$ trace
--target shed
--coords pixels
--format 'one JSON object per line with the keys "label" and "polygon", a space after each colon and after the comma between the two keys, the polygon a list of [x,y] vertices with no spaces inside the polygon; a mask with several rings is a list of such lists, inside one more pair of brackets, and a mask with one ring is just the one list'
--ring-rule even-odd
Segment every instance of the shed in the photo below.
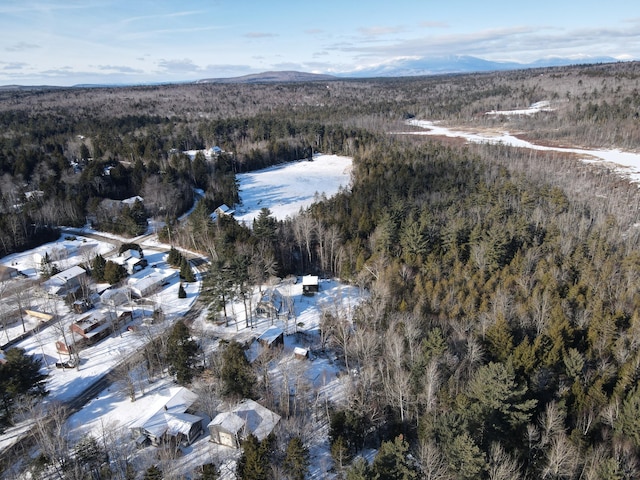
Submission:
{"label": "shed", "polygon": [[303,294],[308,295],[312,295],[319,291],[319,280],[318,276],[308,275],[303,276],[302,283],[303,290]]}
{"label": "shed", "polygon": [[249,399],[245,399],[228,412],[223,412],[217,415],[208,425],[211,437],[210,441],[223,445],[239,449],[241,441],[251,434],[255,435],[260,441],[267,437],[273,430],[281,418],[279,415],[254,401]]}
{"label": "shed", "polygon": [[5,281],[18,276],[18,270],[12,267],[7,266],[3,265],[0,265],[0,281]]}
{"label": "shed", "polygon": [[55,343],[56,351],[61,354],[68,355],[74,354],[78,352],[88,345],[88,341],[85,337],[74,331],[64,336],[59,338]]}
{"label": "shed", "polygon": [[295,347],[294,350],[294,355],[296,359],[301,359],[301,360],[310,358],[309,357],[309,350],[301,347]]}

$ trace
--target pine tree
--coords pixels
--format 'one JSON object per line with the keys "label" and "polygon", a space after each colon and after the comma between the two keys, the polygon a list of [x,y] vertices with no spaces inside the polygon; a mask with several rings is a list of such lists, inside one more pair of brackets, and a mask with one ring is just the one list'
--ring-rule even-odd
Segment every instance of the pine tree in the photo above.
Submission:
{"label": "pine tree", "polygon": [[262,208],[253,223],[253,232],[256,237],[257,238],[270,244],[274,242],[276,238],[277,228],[277,222],[268,208]]}
{"label": "pine tree", "polygon": [[144,476],[143,475],[143,480],[162,480],[163,478],[163,474],[159,467],[155,465],[153,465],[146,470]]}
{"label": "pine tree", "polygon": [[47,379],[47,375],[41,373],[41,361],[37,358],[26,354],[25,350],[20,348],[11,348],[5,352],[5,363],[0,364],[0,400],[3,412],[0,418],[0,427],[11,419],[14,404],[22,397],[27,397],[32,398],[45,396],[47,392],[45,388],[45,383]]}
{"label": "pine tree", "polygon": [[220,471],[218,467],[213,463],[210,463],[202,465],[202,473],[199,479],[202,480],[217,480],[220,476]]}
{"label": "pine tree", "polygon": [[187,295],[182,283],[180,283],[178,293],[178,298],[183,299],[187,297]]}
{"label": "pine tree", "polygon": [[366,460],[362,457],[357,457],[353,462],[346,472],[346,480],[369,480],[372,476],[370,467]]}
{"label": "pine tree", "polygon": [[127,273],[124,267],[110,260],[106,262],[104,269],[104,276],[103,280],[110,284],[116,284],[121,280],[126,277]]}
{"label": "pine tree", "polygon": [[520,427],[529,422],[537,401],[533,399],[526,399],[527,389],[526,385],[518,386],[512,366],[491,362],[488,364],[480,367],[469,383],[468,388],[468,396],[471,402],[468,413],[472,425],[476,427],[480,435],[485,441],[491,441],[493,435],[514,433]]}
{"label": "pine tree", "polygon": [[180,263],[180,277],[186,282],[195,282],[195,276],[192,269],[190,263],[183,256]]}
{"label": "pine tree", "polygon": [[100,282],[104,281],[106,261],[102,255],[96,255],[93,260],[91,264],[91,270],[93,278],[97,281]]}
{"label": "pine tree", "polygon": [[399,435],[394,441],[383,442],[373,462],[372,467],[373,477],[377,480],[412,480],[418,478],[418,473],[416,468],[410,461],[408,457],[409,444]]}
{"label": "pine tree", "polygon": [[186,384],[190,382],[193,377],[193,367],[196,355],[199,347],[196,342],[192,339],[188,328],[182,320],[179,320],[174,326],[167,342],[167,357],[170,363],[169,369],[170,373],[176,375],[176,381],[181,384]]}
{"label": "pine tree", "polygon": [[221,378],[223,382],[223,395],[227,397],[246,398],[251,398],[253,395],[253,389],[256,382],[256,377],[246,357],[241,344],[236,341],[231,341],[223,351],[222,358]]}
{"label": "pine tree", "polygon": [[237,475],[240,480],[270,480],[269,470],[268,445],[264,443],[269,441],[266,439],[261,442],[253,434],[249,434],[247,438],[242,443],[243,452],[237,464]]}
{"label": "pine tree", "polygon": [[285,459],[284,460],[284,468],[292,480],[304,480],[305,476],[308,471],[309,463],[309,451],[302,441],[299,437],[293,437],[289,442],[287,446]]}

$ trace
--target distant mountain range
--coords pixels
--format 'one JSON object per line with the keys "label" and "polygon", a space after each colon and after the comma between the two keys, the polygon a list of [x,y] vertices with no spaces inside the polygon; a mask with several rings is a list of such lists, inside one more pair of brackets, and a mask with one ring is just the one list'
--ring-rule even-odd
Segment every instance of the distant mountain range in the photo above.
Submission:
{"label": "distant mountain range", "polygon": [[551,57],[537,60],[531,63],[503,62],[491,61],[476,57],[463,55],[450,55],[451,56],[413,58],[398,60],[377,66],[339,75],[354,78],[385,77],[396,77],[481,72],[499,71],[583,64],[593,64],[619,62],[614,57],[595,57],[571,58]]}
{"label": "distant mountain range", "polygon": [[[452,55],[448,56],[413,58],[402,59],[372,67],[338,73],[334,75],[317,74],[295,71],[271,71],[235,77],[221,78],[208,78],[195,81],[175,82],[159,82],[120,84],[76,84],[72,88],[122,87],[148,85],[184,84],[194,83],[198,84],[215,83],[219,84],[232,83],[240,84],[263,83],[279,83],[325,81],[349,78],[404,77],[500,71],[585,64],[617,63],[621,61],[611,57],[590,57],[586,56],[577,58],[550,57],[527,63],[490,61],[478,57],[463,55]],[[39,86],[6,85],[0,87],[0,91],[23,90],[37,90],[71,87]]]}
{"label": "distant mountain range", "polygon": [[238,77],[202,79],[194,83],[277,83],[319,81],[335,80],[339,78],[362,78],[418,76],[498,71],[585,64],[614,63],[620,61],[612,57],[591,57],[573,58],[551,57],[528,63],[490,61],[477,57],[462,55],[450,55],[452,56],[428,57],[398,60],[377,66],[333,75],[316,74],[293,71],[275,71],[247,75]]}
{"label": "distant mountain range", "polygon": [[260,73],[245,75],[244,76],[228,78],[212,78],[199,80],[195,82],[199,84],[206,83],[276,83],[301,82],[335,80],[336,76],[320,74],[316,74],[294,71],[272,71]]}

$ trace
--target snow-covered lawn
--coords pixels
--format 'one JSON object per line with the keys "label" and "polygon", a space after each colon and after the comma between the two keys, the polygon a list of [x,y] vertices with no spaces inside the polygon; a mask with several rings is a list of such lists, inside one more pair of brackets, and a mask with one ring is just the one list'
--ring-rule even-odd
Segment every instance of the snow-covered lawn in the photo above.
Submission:
{"label": "snow-covered lawn", "polygon": [[272,213],[274,217],[281,220],[293,216],[316,201],[318,195],[324,195],[328,198],[336,194],[341,187],[348,187],[350,182],[352,161],[351,157],[318,154],[313,157],[313,161],[302,160],[288,163],[249,173],[236,175],[240,185],[241,204],[236,209],[235,218],[251,227],[254,218],[259,214],[261,208],[268,208]]}

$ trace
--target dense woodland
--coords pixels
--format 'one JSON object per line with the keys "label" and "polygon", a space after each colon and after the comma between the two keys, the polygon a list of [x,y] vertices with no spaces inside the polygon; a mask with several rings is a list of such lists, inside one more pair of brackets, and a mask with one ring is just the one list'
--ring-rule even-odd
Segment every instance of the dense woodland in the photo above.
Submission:
{"label": "dense woodland", "polygon": [[[346,404],[331,406],[329,436],[337,473],[347,479],[631,479],[640,476],[640,267],[639,188],[603,168],[585,165],[568,156],[493,145],[465,146],[451,140],[427,140],[388,133],[410,129],[402,121],[413,117],[481,128],[504,128],[540,142],[597,147],[640,148],[640,63],[621,63],[470,75],[272,85],[184,85],[155,87],[5,91],[0,93],[1,256],[47,240],[59,225],[82,225],[89,219],[99,228],[133,236],[145,231],[148,216],[166,221],[161,237],[210,255],[212,266],[203,288],[203,298],[222,309],[230,295],[247,299],[250,288],[274,275],[313,273],[337,277],[368,289],[371,297],[357,310],[353,327],[338,314],[327,313],[322,322],[322,338],[354,375]],[[317,151],[353,156],[354,169],[351,187],[286,221],[275,221],[265,209],[250,230],[225,216],[213,222],[208,215],[221,203],[234,204],[240,198],[234,174],[308,156]],[[231,344],[202,376],[188,361],[171,365],[181,382],[221,382],[221,394],[268,398],[268,388]],[[307,452],[293,440],[280,449],[253,440],[246,444],[239,478],[303,478]],[[554,111],[519,117],[487,117],[488,110],[521,108],[547,99]],[[211,162],[199,155],[192,161],[180,151],[219,145],[225,152]],[[288,417],[304,417],[308,413],[272,399],[272,406]],[[205,194],[185,223],[175,220],[193,204],[196,187]],[[380,449],[371,465],[356,456],[366,448]],[[116,207],[114,202],[137,195],[145,200],[130,207]],[[161,348],[146,363],[162,365]],[[270,462],[279,468],[257,470]]]}

